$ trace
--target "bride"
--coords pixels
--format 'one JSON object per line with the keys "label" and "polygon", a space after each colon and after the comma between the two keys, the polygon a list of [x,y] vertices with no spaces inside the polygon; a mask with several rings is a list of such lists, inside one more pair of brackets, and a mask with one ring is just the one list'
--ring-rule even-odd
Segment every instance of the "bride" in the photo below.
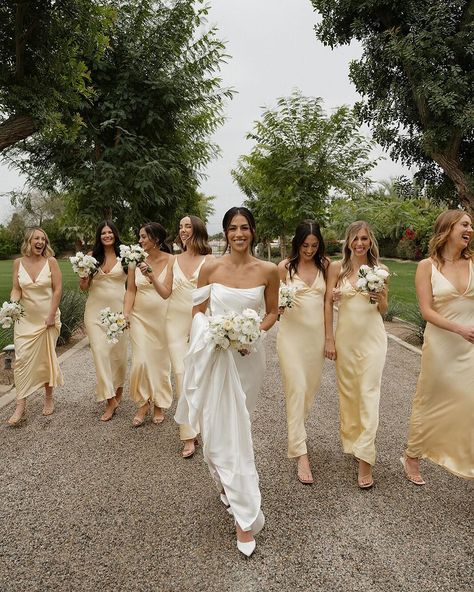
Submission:
{"label": "bride", "polygon": [[184,391],[179,401],[176,416],[177,423],[188,423],[201,429],[204,458],[221,493],[221,499],[235,519],[238,549],[247,556],[252,555],[256,545],[254,537],[264,526],[264,517],[260,507],[261,500],[258,475],[255,466],[250,419],[262,383],[265,366],[264,347],[260,336],[255,352],[218,349],[205,339],[208,321],[204,313],[209,308],[211,316],[231,311],[241,312],[248,307],[257,310],[263,318],[260,327],[262,334],[271,328],[277,319],[279,279],[277,266],[254,258],[253,249],[256,234],[254,217],[245,207],[234,207],[227,211],[222,221],[228,254],[207,263],[199,273],[198,286],[193,295],[194,306],[189,351],[185,358]]}

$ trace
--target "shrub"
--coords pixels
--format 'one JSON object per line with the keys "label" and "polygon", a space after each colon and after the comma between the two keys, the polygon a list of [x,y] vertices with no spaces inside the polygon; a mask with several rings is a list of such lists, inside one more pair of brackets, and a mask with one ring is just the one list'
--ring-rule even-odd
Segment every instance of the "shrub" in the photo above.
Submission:
{"label": "shrub", "polygon": [[405,339],[409,342],[416,345],[421,345],[424,340],[424,334],[426,323],[422,316],[418,305],[404,304],[400,313],[403,318],[408,323],[406,331]]}
{"label": "shrub", "polygon": [[59,338],[58,339],[58,345],[64,345],[69,341],[73,333],[83,325],[83,321],[86,298],[87,298],[85,294],[77,290],[65,290],[62,295],[61,301],[59,306],[61,313],[61,322],[62,324]]}
{"label": "shrub", "polygon": [[402,304],[395,298],[389,298],[387,311],[383,316],[384,321],[392,322],[394,318],[400,316],[403,310]]}

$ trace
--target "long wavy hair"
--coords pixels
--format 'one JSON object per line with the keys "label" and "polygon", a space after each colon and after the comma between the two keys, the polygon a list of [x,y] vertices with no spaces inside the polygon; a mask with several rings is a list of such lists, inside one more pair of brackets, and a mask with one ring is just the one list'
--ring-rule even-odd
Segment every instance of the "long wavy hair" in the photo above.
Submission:
{"label": "long wavy hair", "polygon": [[182,219],[188,217],[190,220],[193,232],[192,236],[188,240],[186,245],[182,243],[178,230],[178,235],[175,241],[180,247],[183,252],[190,248],[195,254],[204,255],[211,254],[212,250],[208,242],[209,239],[206,227],[203,221],[197,216],[186,214]]}
{"label": "long wavy hair", "polygon": [[312,235],[316,237],[318,241],[318,247],[313,257],[314,264],[322,274],[325,279],[329,262],[325,254],[325,244],[321,232],[319,223],[314,220],[307,219],[302,221],[295,229],[295,233],[292,239],[291,250],[286,267],[289,271],[290,279],[296,273],[300,260],[300,250],[308,236]]}
{"label": "long wavy hair", "polygon": [[101,239],[101,233],[105,227],[109,227],[114,235],[114,242],[113,246],[116,256],[119,256],[121,250],[119,249],[121,242],[120,236],[117,228],[112,222],[108,220],[103,220],[98,226],[96,230],[95,241],[94,245],[92,249],[92,256],[99,262],[99,266],[103,264],[105,259],[105,251],[104,246]]}
{"label": "long wavy hair", "polygon": [[343,248],[343,255],[340,274],[338,280],[338,284],[345,278],[351,275],[353,270],[352,259],[352,252],[350,247],[355,237],[359,231],[364,230],[367,232],[370,242],[370,246],[367,253],[368,265],[371,267],[379,265],[379,253],[378,244],[372,229],[366,221],[361,220],[351,223],[346,231]]}
{"label": "long wavy hair", "polygon": [[[429,242],[429,246],[428,253],[430,258],[434,261],[437,268],[441,268],[445,262],[442,252],[446,244],[454,226],[464,215],[468,215],[472,219],[467,212],[460,210],[447,210],[439,215],[435,222],[434,229],[434,233]],[[472,241],[461,251],[461,258],[470,259],[474,259],[474,249],[473,251]]]}
{"label": "long wavy hair", "polygon": [[41,254],[43,257],[48,258],[54,256],[54,252],[50,245],[49,237],[45,231],[40,227],[31,227],[26,230],[21,248],[21,254],[26,257],[31,256],[32,251],[31,246],[31,240],[35,232],[39,231],[43,233],[45,238],[45,246]]}
{"label": "long wavy hair", "polygon": [[143,229],[146,233],[149,239],[154,242],[156,246],[158,246],[160,250],[167,253],[171,253],[171,249],[167,242],[167,233],[165,229],[162,225],[157,222],[147,222],[140,227],[140,229]]}
{"label": "long wavy hair", "polygon": [[249,225],[252,235],[252,239],[250,249],[253,256],[254,252],[254,248],[256,241],[256,223],[253,215],[249,209],[245,207],[231,207],[225,214],[223,218],[222,224],[226,242],[225,245],[224,253],[228,251],[229,245],[228,239],[227,237],[229,228],[234,217],[238,215],[245,217]]}

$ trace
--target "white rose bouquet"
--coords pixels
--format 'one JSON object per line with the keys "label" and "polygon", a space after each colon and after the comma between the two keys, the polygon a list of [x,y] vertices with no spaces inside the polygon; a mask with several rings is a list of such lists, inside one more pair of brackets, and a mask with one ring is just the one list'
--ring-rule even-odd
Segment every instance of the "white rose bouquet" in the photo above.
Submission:
{"label": "white rose bouquet", "polygon": [[247,350],[251,352],[255,350],[254,345],[260,336],[261,332],[260,327],[261,319],[256,311],[252,309],[246,309],[239,313],[231,311],[225,314],[210,317],[206,339],[222,349],[227,349],[230,347],[239,351]]}
{"label": "white rose bouquet", "polygon": [[15,321],[19,321],[24,314],[24,308],[22,304],[18,301],[5,301],[0,309],[0,324],[1,328],[6,329],[11,328]]}
{"label": "white rose bouquet", "polygon": [[98,270],[98,261],[93,257],[85,254],[81,252],[77,252],[75,256],[69,257],[74,273],[78,274],[80,278],[86,278],[95,274]]}
{"label": "white rose bouquet", "polygon": [[128,325],[127,321],[122,313],[116,313],[111,311],[110,307],[106,307],[99,312],[99,318],[102,326],[106,327],[106,342],[113,344],[118,343],[119,338],[124,332]]}
{"label": "white rose bouquet", "polygon": [[138,244],[132,245],[130,246],[121,244],[119,248],[120,250],[120,256],[118,259],[124,267],[128,267],[131,264],[138,265],[145,261],[149,254]]}
{"label": "white rose bouquet", "polygon": [[295,296],[297,290],[297,286],[290,286],[280,281],[279,296],[279,308],[291,308],[294,302]]}
{"label": "white rose bouquet", "polygon": [[[362,265],[359,269],[356,285],[357,290],[364,293],[378,293],[382,291],[390,274],[386,269],[378,266],[371,267],[367,265]],[[376,302],[370,298],[371,304]]]}

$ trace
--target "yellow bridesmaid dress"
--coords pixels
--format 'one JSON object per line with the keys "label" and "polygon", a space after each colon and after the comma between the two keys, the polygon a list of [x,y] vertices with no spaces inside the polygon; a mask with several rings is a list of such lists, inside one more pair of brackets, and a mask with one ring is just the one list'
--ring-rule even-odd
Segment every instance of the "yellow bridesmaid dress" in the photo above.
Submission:
{"label": "yellow bridesmaid dress", "polygon": [[18,275],[19,282],[21,289],[21,302],[24,307],[24,315],[14,325],[14,336],[15,356],[14,377],[17,399],[24,399],[40,388],[46,386],[55,387],[64,384],[55,349],[61,326],[59,309],[56,313],[54,326],[46,327],[45,322],[50,310],[53,295],[49,262],[45,259],[45,264],[34,283],[20,260]]}
{"label": "yellow bridesmaid dress", "polygon": [[286,401],[288,429],[288,458],[295,458],[307,453],[306,441],[307,437],[304,424],[314,401],[315,394],[320,386],[324,360],[325,335],[324,326],[324,299],[326,286],[323,274],[319,271],[312,285],[308,286],[297,274],[293,274],[292,280],[287,273],[287,284],[298,288],[291,308],[287,308],[281,317],[277,339],[277,347]]}
{"label": "yellow bridesmaid dress", "polygon": [[[173,266],[173,289],[169,301],[166,322],[166,331],[171,362],[175,379],[176,392],[179,400],[183,392],[184,358],[188,350],[193,308],[192,292],[197,286],[197,282],[200,270],[205,261],[205,256],[190,278],[184,274],[178,262],[180,257],[176,257]],[[189,424],[180,424],[180,440],[186,440],[195,438],[197,433]]]}
{"label": "yellow bridesmaid dress", "polygon": [[[165,323],[168,305],[168,301],[162,298],[141,271],[137,267],[135,275],[135,279],[137,291],[130,319],[130,337],[132,345],[132,359],[130,379],[130,397],[139,407],[150,401],[158,407],[166,409],[170,407],[172,402],[172,389],[170,379],[171,366],[165,328]],[[167,269],[167,264],[158,278],[162,283],[165,278]]]}
{"label": "yellow bridesmaid dress", "polygon": [[[407,451],[407,455],[414,458],[426,458],[459,476],[469,479],[474,479],[474,345],[456,334],[427,323],[424,335],[421,363],[421,371],[414,400]],[[469,285],[464,293],[459,293],[444,275],[433,265],[431,278],[434,309],[445,318],[464,325],[474,325],[474,264],[471,260]]]}
{"label": "yellow bridesmaid dress", "polygon": [[96,388],[96,401],[103,401],[114,397],[117,389],[123,386],[125,381],[127,365],[127,340],[125,334],[120,338],[117,344],[107,344],[105,329],[99,322],[99,311],[109,306],[114,313],[123,311],[126,275],[119,260],[116,264],[107,274],[101,269],[94,275],[90,285],[84,318],[86,330],[89,340],[95,366],[97,383]]}
{"label": "yellow bridesmaid dress", "polygon": [[340,406],[340,432],[344,452],[351,454],[373,466],[376,462],[375,440],[378,424],[381,380],[387,352],[387,337],[382,318],[377,305],[370,303],[368,295],[357,291],[346,278],[342,282],[335,339],[336,355],[336,369]]}

